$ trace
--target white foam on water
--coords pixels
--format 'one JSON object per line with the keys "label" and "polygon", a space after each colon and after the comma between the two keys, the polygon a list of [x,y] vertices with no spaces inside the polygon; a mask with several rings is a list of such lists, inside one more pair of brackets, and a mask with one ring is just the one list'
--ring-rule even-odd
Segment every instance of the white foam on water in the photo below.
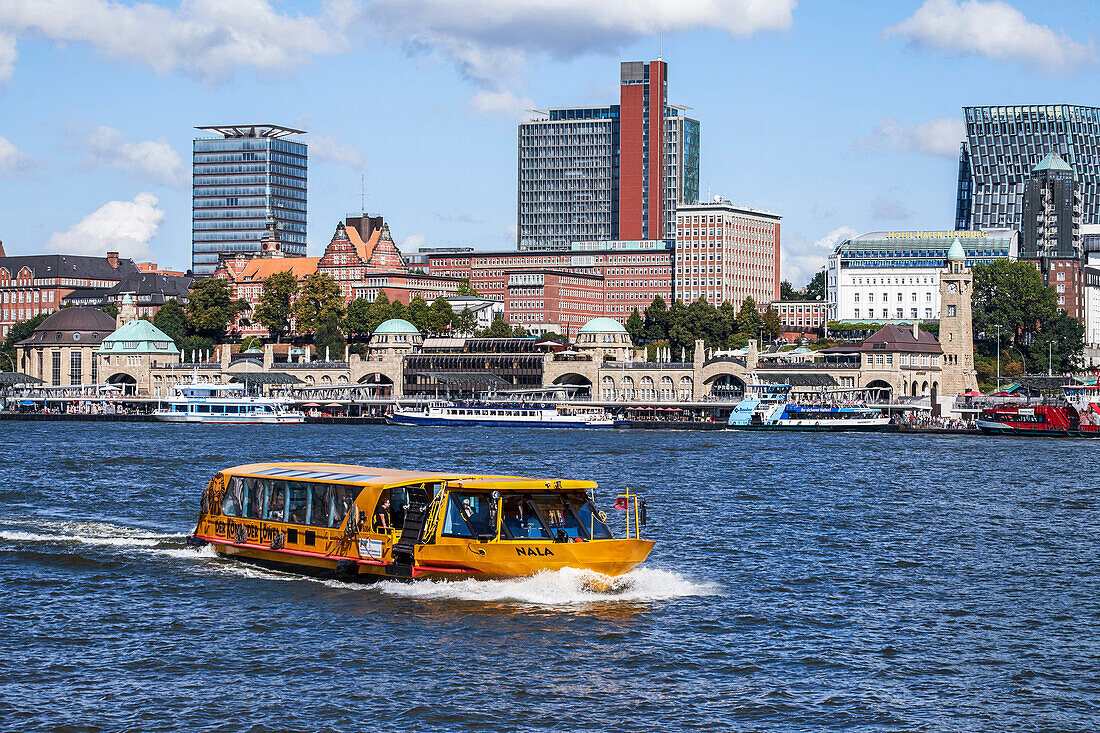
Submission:
{"label": "white foam on water", "polygon": [[122,536],[118,537],[89,535],[49,534],[42,534],[18,531],[0,531],[0,540],[23,543],[40,542],[71,542],[91,545],[125,547],[154,547],[162,542],[163,538],[152,536]]}
{"label": "white foam on water", "polygon": [[391,595],[423,600],[455,600],[481,602],[510,602],[541,606],[570,606],[611,602],[647,602],[664,601],[683,597],[716,595],[721,590],[716,584],[696,582],[672,571],[649,568],[638,568],[622,576],[611,577],[590,571],[567,568],[556,571],[543,571],[531,576],[506,580],[418,581],[411,583],[384,582],[380,587],[383,592]]}

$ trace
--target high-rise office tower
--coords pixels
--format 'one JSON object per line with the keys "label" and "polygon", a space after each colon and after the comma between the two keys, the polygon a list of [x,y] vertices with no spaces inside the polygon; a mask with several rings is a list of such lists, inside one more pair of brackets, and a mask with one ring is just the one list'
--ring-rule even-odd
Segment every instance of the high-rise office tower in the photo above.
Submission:
{"label": "high-rise office tower", "polygon": [[1085,259],[1081,238],[1082,197],[1073,169],[1056,153],[1049,153],[1035,166],[1024,186],[1020,254],[1020,259],[1034,262],[1041,274],[1045,283],[1055,289],[1060,307],[1073,317],[1085,323],[1085,305],[1083,273]]}
{"label": "high-rise office tower", "polygon": [[964,107],[967,139],[961,147],[956,214],[956,229],[1021,228],[1024,187],[1033,169],[1047,153],[1056,152],[1075,171],[1082,196],[1082,217],[1085,224],[1100,223],[1100,108],[1069,105],[1029,106]]}
{"label": "high-rise office tower", "polygon": [[667,63],[660,61],[621,63],[619,105],[555,108],[539,112],[540,118],[520,123],[518,133],[518,218],[517,244],[521,250],[568,249],[573,241],[665,239],[675,237],[676,205],[699,200],[699,122],[684,115],[688,108],[667,104]]}
{"label": "high-rise office tower", "polygon": [[221,136],[195,139],[193,149],[193,273],[198,276],[213,275],[220,255],[259,252],[270,219],[274,220],[283,251],[288,256],[304,256],[306,252],[307,176],[307,144],[287,137],[304,134],[301,130],[269,124],[196,127]]}

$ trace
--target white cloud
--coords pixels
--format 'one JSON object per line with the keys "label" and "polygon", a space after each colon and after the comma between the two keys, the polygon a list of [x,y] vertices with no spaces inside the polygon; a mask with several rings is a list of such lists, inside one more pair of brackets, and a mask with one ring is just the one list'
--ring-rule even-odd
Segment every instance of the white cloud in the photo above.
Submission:
{"label": "white cloud", "polygon": [[85,146],[87,153],[83,161],[84,167],[96,169],[102,168],[131,173],[148,182],[176,187],[183,186],[185,179],[181,158],[164,138],[155,141],[127,142],[121,130],[101,125],[86,137]]}
{"label": "white cloud", "polygon": [[426,244],[426,236],[422,234],[415,234],[407,237],[403,240],[399,248],[402,253],[410,253],[415,251]]}
{"label": "white cloud", "polygon": [[960,144],[966,136],[964,123],[959,118],[940,118],[931,120],[912,126],[903,125],[895,116],[881,118],[866,138],[856,141],[853,146],[856,151],[881,154],[890,151],[906,152],[951,158],[958,158]]}
{"label": "white cloud", "polygon": [[154,258],[148,244],[155,237],[166,217],[165,212],[158,207],[158,199],[153,193],[144,192],[139,194],[131,201],[110,201],[65,231],[53,233],[46,245],[46,251],[83,255],[103,255],[108,251],[117,251],[124,257],[146,260]]}
{"label": "white cloud", "polygon": [[835,228],[816,241],[810,242],[796,235],[788,237],[783,241],[781,248],[781,275],[783,279],[790,281],[795,288],[803,287],[822,269],[828,257],[838,244],[858,234],[856,229],[846,225]]}
{"label": "white cloud", "polygon": [[364,161],[360,152],[350,145],[340,142],[332,136],[323,134],[311,134],[308,140],[308,148],[310,160],[320,160],[346,164],[353,167],[360,167]]}
{"label": "white cloud", "polygon": [[14,64],[17,58],[16,40],[14,36],[0,32],[0,83],[6,82],[12,77],[14,70]]}
{"label": "white cloud", "polygon": [[614,54],[617,50],[641,38],[702,28],[718,29],[736,37],[748,37],[763,31],[783,31],[790,28],[796,0],[634,0],[618,2],[593,2],[589,0],[479,0],[459,3],[448,0],[373,0],[367,18],[387,36],[401,39],[415,50],[435,50],[452,59],[466,77],[486,87],[496,88],[515,80],[531,50],[569,59],[587,53]]}
{"label": "white cloud", "polygon": [[872,217],[881,220],[903,220],[910,217],[911,213],[903,202],[880,195],[878,195],[872,200],[871,207]]}
{"label": "white cloud", "polygon": [[35,168],[42,164],[32,155],[20,150],[5,137],[0,136],[0,177],[16,178],[29,176]]}
{"label": "white cloud", "polygon": [[521,97],[506,90],[497,91],[481,90],[470,101],[471,108],[476,112],[483,115],[497,114],[518,120],[529,118],[529,111],[535,109],[536,105],[530,97]]}
{"label": "white cloud", "polygon": [[[351,47],[344,30],[359,8],[349,0],[327,0],[318,16],[286,15],[275,10],[267,0],[183,0],[175,10],[144,2],[127,5],[107,0],[7,0],[0,5],[0,37],[11,38],[33,33],[59,44],[84,43],[108,58],[140,62],[161,73],[179,70],[213,81],[229,76],[238,66],[263,71],[289,71],[316,55],[340,53]],[[4,44],[0,39],[0,79],[4,69]],[[14,47],[9,55],[13,61]]]}
{"label": "white cloud", "polygon": [[906,37],[915,47],[934,48],[957,54],[975,54],[1001,61],[1015,61],[1025,65],[1037,65],[1048,71],[1066,70],[1084,65],[1097,59],[1092,41],[1086,44],[1076,41],[1063,32],[1057,32],[1046,26],[1030,22],[1024,14],[1006,2],[978,0],[926,0],[913,16],[899,24],[886,29],[885,34]]}

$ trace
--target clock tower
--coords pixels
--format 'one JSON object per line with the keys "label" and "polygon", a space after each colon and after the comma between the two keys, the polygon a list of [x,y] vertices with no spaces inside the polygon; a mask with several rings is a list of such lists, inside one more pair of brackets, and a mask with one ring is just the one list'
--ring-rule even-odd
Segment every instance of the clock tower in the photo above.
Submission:
{"label": "clock tower", "polygon": [[942,352],[941,374],[942,378],[940,395],[951,399],[965,391],[977,388],[974,353],[972,317],[972,275],[965,262],[966,254],[957,236],[947,254],[945,270],[941,272],[939,285],[940,303],[939,339]]}

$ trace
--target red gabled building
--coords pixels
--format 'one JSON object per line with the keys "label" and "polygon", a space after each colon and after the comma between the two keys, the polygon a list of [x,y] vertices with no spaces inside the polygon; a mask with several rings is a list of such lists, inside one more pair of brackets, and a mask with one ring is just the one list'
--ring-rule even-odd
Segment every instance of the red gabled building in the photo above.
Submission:
{"label": "red gabled building", "polygon": [[408,305],[417,295],[430,302],[440,295],[447,296],[455,295],[461,282],[461,278],[435,276],[429,273],[412,272],[393,240],[388,226],[381,217],[362,216],[348,217],[338,225],[318,264],[317,271],[330,275],[340,284],[346,304],[359,296],[372,301],[384,292],[390,301],[399,301]]}

